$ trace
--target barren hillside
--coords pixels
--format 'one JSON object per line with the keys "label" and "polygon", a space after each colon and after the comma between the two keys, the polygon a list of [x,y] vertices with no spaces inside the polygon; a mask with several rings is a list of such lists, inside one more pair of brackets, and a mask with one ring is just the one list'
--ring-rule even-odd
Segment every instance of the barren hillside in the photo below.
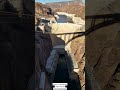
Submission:
{"label": "barren hillside", "polygon": [[40,3],[36,2],[38,3],[35,3],[35,23],[39,22],[38,21],[38,19],[42,18],[40,17],[49,18],[53,18],[53,14],[52,16],[53,12],[52,9],[48,6],[44,4]]}
{"label": "barren hillside", "polygon": [[48,10],[49,12],[49,7],[41,3],[37,3],[39,2],[35,3],[35,14],[38,14],[47,15]]}
{"label": "barren hillside", "polygon": [[78,16],[82,18],[83,20],[85,17],[85,7],[83,3],[81,1],[75,0],[76,1],[63,2],[51,3],[45,4],[49,6],[53,9],[53,10],[57,12],[62,12],[60,11],[65,12],[72,14],[76,14],[76,16]]}

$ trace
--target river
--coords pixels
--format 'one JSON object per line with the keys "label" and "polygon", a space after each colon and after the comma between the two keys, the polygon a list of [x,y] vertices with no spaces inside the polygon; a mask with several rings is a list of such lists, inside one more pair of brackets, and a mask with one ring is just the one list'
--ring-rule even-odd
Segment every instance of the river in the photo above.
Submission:
{"label": "river", "polygon": [[59,59],[57,67],[55,74],[54,80],[53,83],[68,83],[67,90],[81,90],[81,89],[80,85],[79,80],[71,80],[69,77],[68,69],[65,55],[61,55],[60,54]]}

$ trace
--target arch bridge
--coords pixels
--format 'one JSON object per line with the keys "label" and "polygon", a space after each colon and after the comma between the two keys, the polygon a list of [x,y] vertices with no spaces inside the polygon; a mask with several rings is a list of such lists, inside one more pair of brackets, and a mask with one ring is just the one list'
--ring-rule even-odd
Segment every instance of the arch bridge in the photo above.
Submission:
{"label": "arch bridge", "polygon": [[[116,23],[120,23],[120,13],[117,13],[113,14],[108,14],[98,15],[86,16],[86,20],[92,20],[90,28],[88,29],[84,32],[75,32],[69,33],[71,32],[65,33],[55,33],[57,34],[45,32],[44,34],[52,34],[56,35],[64,40],[66,45],[73,40],[79,37],[90,34],[90,33],[95,31],[99,29],[100,28],[108,26]],[[34,19],[34,15],[30,14],[23,14],[19,15],[18,13],[8,12],[0,11],[0,23],[30,23],[30,21]],[[96,20],[101,20],[101,22],[96,24]]]}
{"label": "arch bridge", "polygon": [[[91,24],[90,28],[88,29],[84,32],[75,32],[69,33],[71,32],[65,33],[56,33],[54,34],[55,33],[46,32],[43,34],[53,34],[63,39],[65,41],[65,45],[66,45],[72,41],[73,40],[77,38],[82,36],[86,36],[91,33],[101,28],[111,25],[116,23],[120,23],[120,14],[118,13],[114,13],[116,14],[110,14],[98,15],[86,16],[86,20],[91,20],[92,21]],[[101,22],[96,24],[97,19],[98,20],[101,20]]]}

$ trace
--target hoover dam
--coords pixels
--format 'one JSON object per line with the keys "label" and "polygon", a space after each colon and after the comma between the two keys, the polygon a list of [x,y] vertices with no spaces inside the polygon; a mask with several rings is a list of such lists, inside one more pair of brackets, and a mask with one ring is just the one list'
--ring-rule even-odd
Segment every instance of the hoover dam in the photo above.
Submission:
{"label": "hoover dam", "polygon": [[[81,90],[82,85],[84,86],[85,79],[84,75],[86,75],[83,73],[82,72],[80,77],[80,70],[81,72],[84,68],[84,64],[82,68],[80,68],[78,64],[81,61],[77,61],[75,57],[76,53],[75,55],[73,52],[77,52],[79,51],[75,50],[77,48],[77,49],[80,48],[83,50],[81,54],[81,59],[84,54],[84,36],[80,37],[79,36],[81,33],[85,31],[85,21],[81,19],[78,19],[78,21],[81,20],[80,22],[81,24],[75,22],[73,18],[75,18],[74,15],[65,13],[63,12],[58,12],[57,15],[57,19],[54,21],[48,21],[54,23],[49,23],[46,25],[44,25],[44,28],[41,28],[40,24],[37,26],[35,27],[38,27],[36,31],[36,40],[40,42],[41,42],[38,38],[43,37],[42,35],[44,35],[44,39],[45,39],[46,35],[49,37],[51,45],[51,50],[49,50],[49,53],[47,57],[46,58],[46,64],[42,65],[44,66],[46,70],[40,73],[49,73],[47,74],[48,75],[44,74],[48,79],[49,80],[45,82],[38,87],[42,88],[41,87],[43,88],[46,83],[47,85],[47,82],[50,82],[51,84],[47,86],[51,86],[53,82],[54,83],[68,83],[68,84],[67,88],[70,89]],[[78,36],[79,39],[76,41],[80,40],[80,43],[76,45],[73,44],[73,41],[77,38],[76,36]],[[71,48],[75,45],[75,49],[74,49]],[[44,43],[47,44],[48,42]],[[81,45],[81,46],[78,45],[82,44]],[[46,47],[44,46],[43,46],[44,48]],[[47,29],[46,27],[47,25]],[[43,34],[40,34],[41,33]],[[84,63],[84,60],[83,61]],[[41,82],[42,84],[42,81]]]}

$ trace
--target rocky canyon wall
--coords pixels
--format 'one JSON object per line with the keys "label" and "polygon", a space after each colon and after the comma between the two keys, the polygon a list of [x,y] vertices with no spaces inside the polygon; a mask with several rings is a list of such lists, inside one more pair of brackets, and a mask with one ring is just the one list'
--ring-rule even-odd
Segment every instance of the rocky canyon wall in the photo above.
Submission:
{"label": "rocky canyon wall", "polygon": [[[72,52],[76,61],[78,65],[79,69],[78,73],[81,85],[82,89],[83,90],[84,90],[85,86],[85,70],[84,72],[85,64],[85,56],[84,58],[85,50],[85,37],[83,36],[84,37],[79,37],[75,39],[71,42],[70,49],[71,47],[71,52]],[[83,31],[84,31],[84,30],[83,29]]]}
{"label": "rocky canyon wall", "polygon": [[[119,59],[120,53],[120,25],[119,23],[115,23],[113,24],[108,26],[102,27],[98,29],[94,32],[93,32],[86,36],[86,52],[86,76],[88,79],[87,85],[88,84],[90,84],[91,89],[94,90],[119,90],[120,88],[120,71],[119,73],[120,65],[120,57]],[[97,9],[96,12],[88,12],[92,15],[98,15],[111,14],[120,13],[119,4],[120,6],[120,1],[118,0],[109,0],[108,3],[103,0],[100,1],[102,2],[106,2],[102,5],[103,4],[100,4],[101,6],[98,11]],[[88,26],[91,24],[92,20],[91,21],[89,20],[87,21],[86,19],[86,23],[88,27],[86,29],[91,27],[92,26]],[[97,20],[96,18],[95,26],[96,25],[102,22],[102,19]],[[95,9],[95,5],[93,5],[94,7]],[[97,5],[96,7],[98,7]]]}
{"label": "rocky canyon wall", "polygon": [[46,70],[45,69],[46,63],[51,51],[52,51],[52,42],[50,36],[51,35],[46,34],[48,35],[41,33],[36,33],[35,38],[35,63],[36,77],[36,87],[37,89],[39,87],[39,83],[38,82],[40,78],[42,72],[43,73],[44,71],[46,80],[45,82],[47,83],[45,83],[47,87],[46,86],[47,89],[46,90],[49,88],[50,88],[48,81],[48,79],[46,79],[50,76],[48,76]]}

